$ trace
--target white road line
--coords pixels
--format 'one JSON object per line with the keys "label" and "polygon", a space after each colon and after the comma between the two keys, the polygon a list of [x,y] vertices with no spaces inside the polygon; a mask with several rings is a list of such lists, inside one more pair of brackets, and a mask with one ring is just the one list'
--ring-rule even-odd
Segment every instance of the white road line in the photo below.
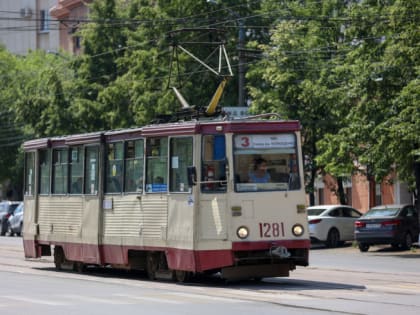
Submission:
{"label": "white road line", "polygon": [[61,294],[57,296],[65,299],[69,299],[77,301],[81,301],[91,303],[115,304],[117,305],[130,304],[134,304],[127,301],[115,300],[107,298],[102,298],[90,296],[77,295],[69,294]]}
{"label": "white road line", "polygon": [[70,305],[67,303],[59,302],[48,300],[44,300],[37,298],[32,298],[17,296],[0,296],[2,298],[10,300],[14,300],[17,301],[30,303],[35,304],[48,305],[55,306],[59,306]]}
{"label": "white road line", "polygon": [[118,296],[118,297],[131,299],[135,300],[139,300],[146,301],[162,303],[177,304],[185,304],[185,302],[173,300],[169,300],[157,297],[144,296],[140,296],[121,294],[114,294],[114,296]]}
{"label": "white road line", "polygon": [[174,292],[172,293],[168,293],[168,295],[172,295],[182,297],[190,298],[200,300],[206,300],[219,301],[231,303],[248,303],[248,301],[241,299],[227,298],[215,296],[211,296],[199,294],[187,293],[182,293]]}

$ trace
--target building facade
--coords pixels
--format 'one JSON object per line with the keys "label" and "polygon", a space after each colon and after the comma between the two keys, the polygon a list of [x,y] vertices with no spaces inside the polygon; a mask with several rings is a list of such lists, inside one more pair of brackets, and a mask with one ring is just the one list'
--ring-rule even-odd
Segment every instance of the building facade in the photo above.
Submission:
{"label": "building facade", "polygon": [[55,4],[50,8],[50,15],[60,22],[59,41],[60,48],[73,54],[81,54],[81,44],[80,46],[81,39],[77,32],[82,23],[83,23],[88,19],[89,9],[87,3],[92,1],[86,0],[54,0]]}
{"label": "building facade", "polygon": [[[399,181],[396,175],[392,175],[381,183],[377,183],[372,180],[368,180],[367,176],[359,175],[355,175],[343,184],[347,199],[348,204],[364,213],[371,207],[378,205],[405,203],[413,203],[413,196],[409,191],[407,184]],[[339,200],[335,192],[337,188],[337,181],[332,177],[328,175],[316,180],[315,184],[316,204],[340,204]]]}
{"label": "building facade", "polygon": [[0,0],[0,45],[4,46],[12,53],[19,55],[24,55],[33,50],[57,51],[59,48],[59,22],[49,15],[49,9],[58,0]]}

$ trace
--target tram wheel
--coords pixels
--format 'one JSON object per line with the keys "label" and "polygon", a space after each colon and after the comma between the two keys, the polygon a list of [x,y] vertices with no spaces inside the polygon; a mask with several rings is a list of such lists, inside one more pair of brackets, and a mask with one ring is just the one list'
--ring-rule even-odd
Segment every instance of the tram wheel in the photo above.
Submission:
{"label": "tram wheel", "polygon": [[65,256],[64,251],[62,247],[55,247],[54,250],[54,262],[56,270],[62,270],[63,265],[66,259]]}
{"label": "tram wheel", "polygon": [[151,280],[155,280],[156,278],[156,273],[158,269],[158,257],[156,254],[149,252],[148,254],[147,252],[146,263],[146,271],[149,279]]}
{"label": "tram wheel", "polygon": [[189,281],[191,277],[191,272],[180,270],[175,270],[175,280],[180,283],[184,283]]}
{"label": "tram wheel", "polygon": [[84,263],[80,262],[74,262],[73,266],[73,270],[79,273],[81,273],[85,272],[86,268],[86,265]]}

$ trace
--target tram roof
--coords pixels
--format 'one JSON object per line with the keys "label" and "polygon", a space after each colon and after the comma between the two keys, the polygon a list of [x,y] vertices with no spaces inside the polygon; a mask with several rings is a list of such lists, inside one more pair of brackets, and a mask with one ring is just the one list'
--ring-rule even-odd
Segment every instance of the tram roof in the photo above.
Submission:
{"label": "tram roof", "polygon": [[85,144],[97,144],[104,141],[109,142],[113,141],[134,139],[142,137],[151,137],[176,135],[209,134],[240,133],[240,134],[253,133],[288,132],[300,131],[301,127],[300,122],[296,120],[262,120],[236,119],[234,120],[202,120],[154,124],[139,127],[79,134],[44,138],[26,141],[23,145],[24,150],[38,149],[52,147],[60,147]]}

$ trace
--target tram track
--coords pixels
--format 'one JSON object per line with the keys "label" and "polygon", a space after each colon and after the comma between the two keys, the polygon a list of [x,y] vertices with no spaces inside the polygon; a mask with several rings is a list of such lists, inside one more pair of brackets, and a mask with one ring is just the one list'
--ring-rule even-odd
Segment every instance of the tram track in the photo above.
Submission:
{"label": "tram track", "polygon": [[[304,313],[345,314],[357,315],[362,314],[388,314],[374,311],[380,305],[391,310],[403,310],[405,315],[416,314],[416,310],[420,307],[420,273],[396,273],[392,274],[384,272],[357,272],[345,269],[310,267],[297,269],[292,273],[290,278],[270,278],[260,282],[245,281],[227,284],[222,280],[215,277],[203,277],[186,284],[179,284],[169,281],[153,281],[147,280],[146,275],[138,272],[130,272],[108,268],[88,268],[87,272],[83,273],[68,271],[56,272],[52,258],[32,259],[25,259],[19,243],[14,246],[0,246],[0,271],[24,274],[33,276],[75,279],[103,284],[123,286],[129,288],[146,290],[152,294],[154,299],[160,299],[165,302],[165,296],[172,295],[171,299],[186,301],[211,300],[222,303],[224,298],[241,303],[249,302],[254,303],[263,303],[300,311]],[[152,299],[148,296],[139,298],[136,303],[141,303],[142,299]]]}

